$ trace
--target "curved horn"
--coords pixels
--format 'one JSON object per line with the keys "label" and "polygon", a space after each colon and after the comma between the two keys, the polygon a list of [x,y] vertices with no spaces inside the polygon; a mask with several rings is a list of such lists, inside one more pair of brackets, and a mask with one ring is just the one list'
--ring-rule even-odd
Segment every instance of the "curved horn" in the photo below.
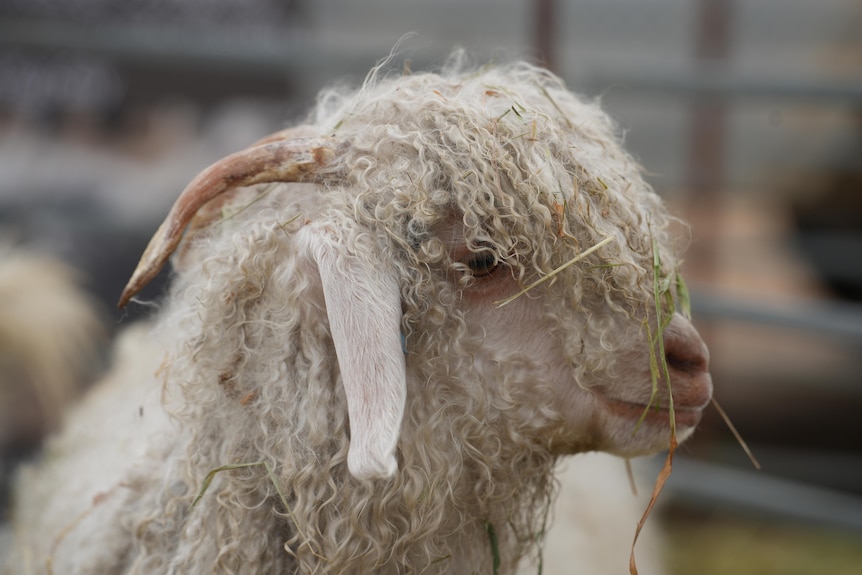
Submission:
{"label": "curved horn", "polygon": [[181,194],[150,241],[120,298],[118,307],[125,307],[131,298],[156,276],[180,242],[184,229],[200,208],[226,191],[234,188],[272,182],[295,182],[315,173],[332,160],[341,141],[326,137],[290,140],[277,139],[237,152],[211,165],[193,179]]}

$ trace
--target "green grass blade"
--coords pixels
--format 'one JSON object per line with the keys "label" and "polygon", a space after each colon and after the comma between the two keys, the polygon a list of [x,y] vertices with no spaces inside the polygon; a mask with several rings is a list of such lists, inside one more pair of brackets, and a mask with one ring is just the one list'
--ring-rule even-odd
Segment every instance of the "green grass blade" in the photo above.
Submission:
{"label": "green grass blade", "polygon": [[489,522],[485,522],[484,526],[489,538],[491,548],[493,563],[493,575],[499,575],[499,572],[501,564],[501,559],[499,549],[499,541],[493,524]]}

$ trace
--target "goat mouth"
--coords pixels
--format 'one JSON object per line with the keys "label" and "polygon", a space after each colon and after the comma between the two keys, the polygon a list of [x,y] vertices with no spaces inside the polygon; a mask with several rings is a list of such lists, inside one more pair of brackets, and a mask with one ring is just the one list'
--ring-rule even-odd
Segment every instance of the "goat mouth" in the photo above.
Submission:
{"label": "goat mouth", "polygon": [[[645,424],[660,426],[668,426],[670,419],[670,410],[666,407],[655,404],[648,406],[643,404],[605,397],[601,397],[602,402],[610,413],[619,417],[635,421],[641,421]],[[674,405],[674,417],[677,427],[693,428],[700,422],[702,415],[702,408]]]}

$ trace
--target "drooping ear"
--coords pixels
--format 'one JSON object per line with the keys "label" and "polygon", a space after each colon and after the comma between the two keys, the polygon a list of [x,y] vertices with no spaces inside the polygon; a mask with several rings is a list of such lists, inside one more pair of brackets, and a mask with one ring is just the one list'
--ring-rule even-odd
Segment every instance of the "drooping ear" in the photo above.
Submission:
{"label": "drooping ear", "polygon": [[355,253],[354,249],[338,238],[333,224],[317,222],[304,226],[297,234],[297,238],[317,265],[322,285],[328,319],[347,400],[351,439],[348,455],[348,467],[351,474],[360,479],[392,477],[397,470],[395,452],[406,402],[406,371],[401,339],[401,306],[399,285],[393,268],[378,254]]}

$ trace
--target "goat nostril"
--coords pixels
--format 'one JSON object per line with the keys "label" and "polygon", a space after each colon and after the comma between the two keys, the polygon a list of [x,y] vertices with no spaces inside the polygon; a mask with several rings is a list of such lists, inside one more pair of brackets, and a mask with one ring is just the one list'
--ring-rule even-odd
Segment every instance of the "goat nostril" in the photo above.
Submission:
{"label": "goat nostril", "polygon": [[680,316],[674,318],[663,334],[664,349],[668,375],[672,382],[674,403],[681,407],[701,409],[708,403],[712,395],[712,383],[709,371],[709,351],[699,334],[689,322]]}
{"label": "goat nostril", "polygon": [[672,370],[688,373],[695,373],[708,371],[707,363],[705,357],[701,354],[680,354],[674,351],[666,351],[666,360],[668,367]]}
{"label": "goat nostril", "polygon": [[679,329],[665,333],[664,343],[665,359],[670,370],[694,375],[709,372],[709,353],[700,336],[692,328],[688,330]]}

